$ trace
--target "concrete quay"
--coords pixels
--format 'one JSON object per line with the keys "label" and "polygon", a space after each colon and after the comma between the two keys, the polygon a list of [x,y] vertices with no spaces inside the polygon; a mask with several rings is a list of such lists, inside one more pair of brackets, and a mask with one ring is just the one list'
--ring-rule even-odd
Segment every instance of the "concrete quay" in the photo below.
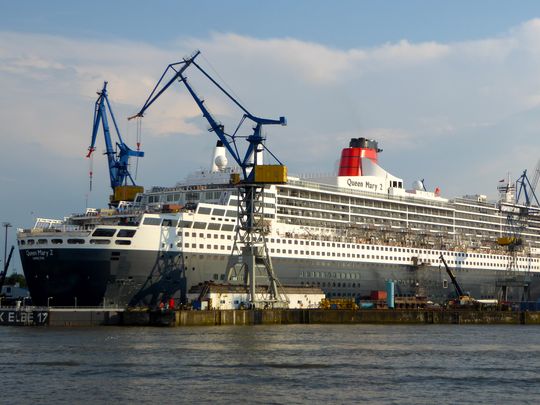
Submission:
{"label": "concrete quay", "polygon": [[384,309],[379,310],[317,309],[277,309],[255,310],[174,310],[161,311],[135,310],[116,308],[37,308],[33,307],[11,308],[0,308],[0,325],[11,326],[88,327],[106,325],[129,326],[153,326],[176,327],[199,326],[296,324],[460,324],[491,325],[489,324],[540,325],[540,312],[527,311],[463,310],[465,309],[449,310],[417,309],[394,310]]}
{"label": "concrete quay", "polygon": [[266,310],[211,310],[201,311],[185,310],[158,312],[144,312],[126,311],[121,314],[122,325],[179,326],[261,325],[280,324],[425,324],[506,324],[524,325],[540,324],[540,312],[481,311],[465,310],[336,310],[310,309],[268,309]]}

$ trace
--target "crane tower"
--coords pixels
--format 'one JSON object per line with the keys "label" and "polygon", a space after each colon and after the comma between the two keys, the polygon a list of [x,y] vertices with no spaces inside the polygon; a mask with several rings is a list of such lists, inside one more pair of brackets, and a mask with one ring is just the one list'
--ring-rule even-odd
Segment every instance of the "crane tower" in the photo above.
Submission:
{"label": "crane tower", "polygon": [[[95,103],[92,136],[91,143],[88,149],[88,153],[86,157],[90,158],[95,149],[96,140],[100,125],[102,126],[104,135],[106,150],[104,154],[107,155],[109,169],[110,185],[113,191],[110,200],[111,205],[115,206],[121,201],[132,201],[137,193],[144,191],[142,187],[136,185],[131,174],[128,170],[130,157],[144,157],[144,152],[130,149],[123,141],[108,99],[107,88],[107,83],[105,80],[102,90],[98,93],[98,98]],[[107,110],[111,118],[118,138],[116,144],[116,149],[113,147],[107,114]]]}
{"label": "crane tower", "polygon": [[[284,183],[288,180],[286,167],[268,150],[262,130],[264,125],[286,125],[286,118],[272,119],[262,118],[252,114],[236,99],[209,75],[195,60],[201,52],[197,51],[190,57],[169,65],[164,72],[140,111],[129,119],[142,117],[145,112],[168,87],[176,81],[184,85],[210,125],[209,132],[214,132],[240,168],[242,177],[233,175],[230,181],[238,187],[238,223],[235,241],[235,246],[241,252],[240,256],[232,254],[226,272],[228,280],[241,277],[248,287],[250,303],[254,308],[273,307],[288,307],[288,299],[275,274],[266,244],[264,212],[264,189],[266,185]],[[205,105],[205,101],[198,96],[184,74],[189,66],[194,67],[240,109],[243,114],[233,134],[225,132],[224,126],[214,118]],[[265,149],[277,162],[277,165],[263,165],[260,157]],[[239,132],[246,121],[253,123],[252,134],[242,136]],[[268,285],[267,291],[257,287],[257,278],[261,273],[266,278]],[[244,139],[249,143],[244,153],[240,152],[239,139]]]}

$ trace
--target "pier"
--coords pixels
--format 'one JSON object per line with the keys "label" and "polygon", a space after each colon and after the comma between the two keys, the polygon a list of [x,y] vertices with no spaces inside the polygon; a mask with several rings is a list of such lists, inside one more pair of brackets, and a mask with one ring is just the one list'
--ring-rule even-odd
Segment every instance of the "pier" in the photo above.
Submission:
{"label": "pier", "polygon": [[23,307],[21,308],[0,308],[0,325],[5,326],[83,327],[100,326],[152,326],[175,327],[241,325],[332,324],[437,324],[481,325],[500,324],[517,325],[540,325],[540,311],[512,311],[455,309],[451,310],[418,309],[400,310],[357,310],[341,309],[337,310],[319,309],[277,309],[255,310],[155,310],[130,310],[119,308],[49,308]]}

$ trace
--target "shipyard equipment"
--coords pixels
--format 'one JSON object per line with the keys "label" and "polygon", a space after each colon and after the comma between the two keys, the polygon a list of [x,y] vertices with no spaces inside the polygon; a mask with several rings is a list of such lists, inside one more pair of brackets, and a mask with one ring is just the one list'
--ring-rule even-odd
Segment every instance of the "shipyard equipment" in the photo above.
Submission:
{"label": "shipyard equipment", "polygon": [[[115,206],[121,201],[133,201],[137,193],[144,191],[143,187],[137,186],[129,170],[129,161],[130,157],[143,157],[145,153],[139,150],[140,142],[137,143],[137,151],[133,150],[126,145],[122,138],[115,118],[108,99],[107,90],[107,82],[104,82],[103,89],[98,93],[98,98],[95,104],[92,135],[91,143],[88,149],[87,158],[90,158],[95,149],[96,140],[100,125],[102,125],[105,142],[106,150],[104,154],[107,156],[110,180],[110,185],[113,191],[110,199],[111,205]],[[118,139],[114,147],[111,137],[107,112],[109,113],[115,129]],[[92,171],[90,175],[92,178]]]}
{"label": "shipyard equipment", "polygon": [[529,216],[540,213],[538,208],[540,205],[537,197],[535,193],[535,188],[538,181],[536,172],[532,182],[528,179],[527,170],[524,170],[522,174],[515,183],[515,204],[511,205],[501,205],[501,210],[506,212],[507,218],[507,224],[510,232],[506,236],[500,237],[497,241],[499,245],[507,247],[509,254],[507,268],[507,272],[502,278],[497,281],[497,286],[501,292],[499,296],[502,302],[507,301],[509,288],[514,288],[523,291],[521,301],[529,301],[530,274],[528,270],[525,274],[517,275],[517,256],[519,252],[524,250],[522,235],[527,225]]}
{"label": "shipyard equipment", "polygon": [[457,279],[452,271],[449,267],[443,255],[441,253],[440,258],[444,266],[447,273],[451,280],[456,292],[457,298],[456,303],[459,305],[466,306],[475,305],[477,301],[468,294],[464,292],[457,280]]}
{"label": "shipyard equipment", "polygon": [[12,246],[10,250],[9,255],[4,264],[4,268],[2,272],[0,274],[0,292],[2,288],[5,281],[6,276],[12,256],[14,250],[14,246]]}
{"label": "shipyard equipment", "polygon": [[[238,219],[239,223],[234,247],[241,251],[241,256],[234,255],[235,248],[228,265],[227,279],[232,280],[242,277],[249,288],[250,303],[254,307],[283,307],[288,305],[287,298],[274,272],[271,259],[269,255],[264,234],[266,228],[264,218],[264,188],[266,184],[278,184],[287,182],[287,169],[267,148],[262,130],[264,125],[286,125],[285,117],[274,119],[261,118],[252,114],[235,98],[218,83],[195,61],[201,52],[197,51],[190,57],[169,65],[164,72],[140,111],[131,118],[142,117],[145,112],[167,88],[176,82],[183,84],[210,125],[209,131],[214,132],[241,169],[242,178],[232,176],[231,183],[238,185]],[[222,92],[243,113],[233,133],[227,133],[224,126],[214,118],[205,105],[205,101],[198,96],[184,74],[189,66],[194,66],[199,72]],[[267,279],[269,284],[268,295],[257,294],[256,285],[257,274],[260,270]],[[265,149],[279,164],[273,165],[261,165],[262,153]],[[253,124],[252,133],[247,135],[239,133],[246,121]],[[249,143],[246,149],[242,154],[238,140],[245,140]]]}

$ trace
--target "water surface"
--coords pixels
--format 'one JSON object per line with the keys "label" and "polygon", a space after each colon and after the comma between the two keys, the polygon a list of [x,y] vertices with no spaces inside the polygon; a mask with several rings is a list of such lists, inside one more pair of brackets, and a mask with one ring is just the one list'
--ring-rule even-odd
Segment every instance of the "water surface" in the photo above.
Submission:
{"label": "water surface", "polygon": [[149,402],[158,404],[199,403],[277,403],[300,404],[314,403],[441,404],[471,403],[480,404],[537,404],[540,397],[540,326],[402,325],[289,325],[285,326],[237,326],[169,328],[102,327],[90,328],[55,328],[1,327],[0,332],[2,343],[0,375],[4,385],[1,403],[132,403]]}

